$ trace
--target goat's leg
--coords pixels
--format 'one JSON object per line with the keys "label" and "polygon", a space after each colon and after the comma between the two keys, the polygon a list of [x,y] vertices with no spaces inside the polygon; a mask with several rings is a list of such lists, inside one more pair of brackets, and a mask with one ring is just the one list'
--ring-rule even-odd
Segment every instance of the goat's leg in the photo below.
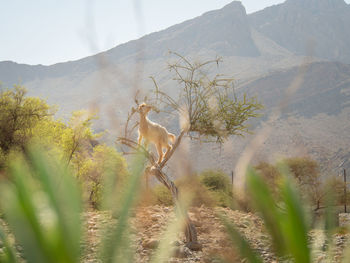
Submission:
{"label": "goat's leg", "polygon": [[138,145],[141,145],[142,140],[143,136],[142,137],[141,133],[139,133],[138,141]]}
{"label": "goat's leg", "polygon": [[172,146],[168,144],[166,147],[167,149],[165,153],[164,158],[167,158],[168,153],[171,151],[172,147]]}
{"label": "goat's leg", "polygon": [[146,138],[144,141],[144,147],[147,151],[149,143],[149,142]]}
{"label": "goat's leg", "polygon": [[162,145],[158,143],[156,146],[158,154],[158,164],[160,164],[163,158],[163,154]]}

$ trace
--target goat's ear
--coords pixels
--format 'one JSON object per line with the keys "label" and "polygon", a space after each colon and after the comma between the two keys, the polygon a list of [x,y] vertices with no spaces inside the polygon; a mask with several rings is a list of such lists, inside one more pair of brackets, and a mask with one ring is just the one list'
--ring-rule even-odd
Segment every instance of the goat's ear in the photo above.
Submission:
{"label": "goat's ear", "polygon": [[137,112],[137,108],[136,110],[133,106],[131,109],[131,113],[133,113]]}

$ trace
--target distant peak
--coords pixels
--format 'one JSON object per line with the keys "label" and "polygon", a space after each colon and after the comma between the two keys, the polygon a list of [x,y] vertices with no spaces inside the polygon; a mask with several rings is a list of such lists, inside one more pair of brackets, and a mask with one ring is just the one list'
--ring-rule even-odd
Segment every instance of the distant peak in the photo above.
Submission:
{"label": "distant peak", "polygon": [[304,7],[314,8],[329,9],[341,8],[348,5],[346,3],[344,0],[287,0],[286,3],[287,4],[294,4],[301,5]]}
{"label": "distant peak", "polygon": [[246,13],[245,7],[242,5],[241,1],[234,1],[226,5],[222,8],[222,10],[229,11],[235,10],[236,11],[240,11],[244,13]]}

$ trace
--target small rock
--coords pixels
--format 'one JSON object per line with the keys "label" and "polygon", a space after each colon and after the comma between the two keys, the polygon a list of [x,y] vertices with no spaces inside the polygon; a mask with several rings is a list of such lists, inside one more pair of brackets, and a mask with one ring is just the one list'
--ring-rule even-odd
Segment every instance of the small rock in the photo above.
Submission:
{"label": "small rock", "polygon": [[194,226],[199,227],[203,226],[202,225],[202,223],[196,220],[191,220],[191,222],[192,222]]}
{"label": "small rock", "polygon": [[190,249],[190,250],[197,251],[201,251],[202,249],[202,245],[200,243],[196,242],[190,242],[186,244],[186,247]]}
{"label": "small rock", "polygon": [[176,240],[171,243],[172,246],[176,246],[177,247],[181,245],[179,241]]}
{"label": "small rock", "polygon": [[185,258],[187,257],[187,253],[184,247],[177,247],[174,252],[174,257],[179,258]]}
{"label": "small rock", "polygon": [[149,249],[154,249],[158,247],[159,241],[154,239],[149,239],[151,240],[145,240],[142,244],[143,247]]}
{"label": "small rock", "polygon": [[155,222],[162,218],[161,215],[152,215],[151,218],[151,220]]}

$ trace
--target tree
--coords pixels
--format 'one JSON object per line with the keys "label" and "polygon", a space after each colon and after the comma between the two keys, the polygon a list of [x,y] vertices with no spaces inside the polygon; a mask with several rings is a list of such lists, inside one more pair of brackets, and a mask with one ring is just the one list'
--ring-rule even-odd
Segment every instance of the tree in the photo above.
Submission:
{"label": "tree", "polygon": [[45,153],[52,158],[61,160],[66,166],[71,169],[83,187],[83,192],[87,193],[89,202],[96,208],[100,203],[102,183],[105,175],[108,171],[113,171],[113,176],[120,178],[125,177],[127,173],[125,160],[114,148],[102,145],[96,140],[103,134],[101,133],[95,134],[92,128],[93,120],[97,118],[87,111],[83,110],[73,112],[70,119],[66,124],[63,120],[54,118],[55,108],[49,105],[43,100],[39,98],[26,96],[26,90],[22,87],[16,85],[13,89],[0,92],[0,172],[7,164],[11,151],[20,152],[24,152],[28,143],[39,144],[45,149]]}
{"label": "tree", "polygon": [[280,179],[280,173],[278,169],[278,168],[273,165],[266,162],[261,162],[253,168],[260,174],[266,183],[269,187],[272,193],[273,193],[276,197],[278,193],[277,192],[279,187],[278,183]]}
{"label": "tree", "polygon": [[[153,102],[154,109],[161,108],[164,112],[178,113],[180,117],[181,131],[170,152],[165,156],[160,164],[157,164],[154,157],[147,149],[141,148],[149,160],[150,165],[146,170],[146,174],[154,176],[171,191],[174,201],[177,205],[178,195],[178,191],[175,185],[162,170],[181,142],[182,138],[185,134],[192,138],[214,140],[221,143],[231,135],[242,135],[249,130],[245,122],[251,118],[258,116],[258,112],[262,107],[255,98],[248,98],[244,93],[241,100],[236,96],[233,87],[233,79],[217,74],[212,78],[205,73],[209,66],[214,64],[218,65],[221,60],[219,58],[201,63],[194,63],[177,53],[173,53],[178,61],[169,65],[169,70],[175,74],[174,79],[180,87],[177,98],[172,97],[160,88],[155,79],[152,77],[155,87]],[[140,146],[130,136],[136,125],[129,128],[129,123],[133,114],[138,111],[133,107],[127,119],[125,130],[125,137],[119,138],[119,142],[134,149],[140,149]],[[197,247],[197,237],[195,229],[186,213],[187,223],[185,233],[188,247],[193,248]],[[139,101],[135,99],[137,106]]]}
{"label": "tree", "polygon": [[121,189],[120,185],[123,185],[126,180],[126,176],[128,175],[126,161],[121,154],[114,149],[103,144],[94,147],[91,155],[83,160],[80,168],[77,172],[77,176],[81,182],[84,186],[83,188],[85,192],[86,197],[91,205],[95,208],[101,208],[101,203],[103,188],[103,183],[109,178],[105,178],[106,174],[107,174],[116,178],[119,189]]}
{"label": "tree", "polygon": [[25,145],[32,136],[32,130],[38,122],[47,118],[48,118],[54,114],[54,108],[49,106],[44,100],[32,97],[25,97],[27,90],[20,86],[15,86],[13,89],[0,92],[0,147],[2,153],[7,155],[11,148],[23,149]]}
{"label": "tree", "polygon": [[[328,178],[326,179],[322,178],[318,162],[308,157],[294,157],[283,160],[283,162],[288,168],[291,174],[295,180],[300,191],[303,195],[303,198],[310,203],[314,211],[317,211],[326,206],[326,197],[332,194],[335,202],[341,202],[342,184],[338,178]],[[279,194],[276,190],[279,189],[279,184],[281,180],[281,174],[277,166],[264,162],[260,162],[255,168],[260,174],[270,188],[275,198],[279,199]]]}
{"label": "tree", "polygon": [[189,135],[193,137],[204,135],[209,139],[215,138],[217,142],[222,142],[231,135],[243,135],[249,130],[245,122],[251,118],[259,116],[258,112],[262,107],[255,97],[248,98],[244,92],[241,99],[238,98],[233,87],[234,78],[228,78],[220,74],[216,74],[212,79],[206,72],[209,66],[213,64],[219,65],[221,59],[219,58],[201,63],[194,63],[176,53],[174,53],[178,60],[174,63],[169,65],[169,70],[175,74],[174,79],[180,86],[179,94],[177,100],[160,89],[154,78],[152,78],[155,88],[156,105],[167,110],[169,112],[177,112],[181,118],[182,128]]}

